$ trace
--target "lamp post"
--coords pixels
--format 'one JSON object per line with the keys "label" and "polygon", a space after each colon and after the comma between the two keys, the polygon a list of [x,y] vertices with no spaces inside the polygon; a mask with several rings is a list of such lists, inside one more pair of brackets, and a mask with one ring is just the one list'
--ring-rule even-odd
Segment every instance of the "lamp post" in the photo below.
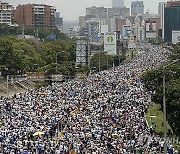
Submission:
{"label": "lamp post", "polygon": [[179,61],[180,59],[178,59],[169,64],[165,66],[164,64],[163,67],[163,118],[164,132],[164,154],[167,154],[167,130],[166,115],[166,100],[165,91],[166,93],[165,88],[165,69],[170,65],[175,63]]}
{"label": "lamp post", "polygon": [[7,75],[6,81],[7,91],[7,95],[9,98],[9,81],[8,83],[9,79],[9,75]]}
{"label": "lamp post", "polygon": [[7,68],[5,68],[7,74],[6,79],[6,89],[7,95],[9,98],[9,77],[8,73],[9,69]]}
{"label": "lamp post", "polygon": [[100,50],[99,52],[99,73],[101,70],[101,63],[100,54]]}
{"label": "lamp post", "polygon": [[107,58],[107,71],[109,68],[109,62],[108,57],[108,53],[106,54]]}
{"label": "lamp post", "polygon": [[114,70],[115,65],[114,62],[114,55],[113,57],[113,72]]}

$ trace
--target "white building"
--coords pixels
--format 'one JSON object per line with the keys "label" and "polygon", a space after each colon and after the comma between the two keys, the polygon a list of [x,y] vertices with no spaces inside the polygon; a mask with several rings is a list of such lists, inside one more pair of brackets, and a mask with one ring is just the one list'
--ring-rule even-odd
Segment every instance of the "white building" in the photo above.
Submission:
{"label": "white building", "polygon": [[135,36],[137,41],[142,40],[146,39],[145,38],[145,24],[144,20],[141,20],[139,16],[136,16],[134,20],[133,28],[134,36]]}
{"label": "white building", "polygon": [[13,6],[8,3],[0,1],[0,24],[6,24],[11,25],[12,23],[12,12]]}
{"label": "white building", "polygon": [[158,13],[160,17],[161,22],[160,25],[161,23],[162,34],[162,38],[164,38],[164,8],[166,7],[166,3],[165,2],[161,2],[160,4],[159,2]]}
{"label": "white building", "polygon": [[124,6],[124,0],[112,0],[112,8],[123,8]]}
{"label": "white building", "polygon": [[74,27],[70,27],[69,30],[69,36],[72,40],[72,38],[77,38],[79,36],[79,32],[80,28],[79,26],[72,26]]}
{"label": "white building", "polygon": [[174,43],[175,44],[180,42],[180,31],[172,31],[172,43]]}
{"label": "white building", "polygon": [[109,21],[109,25],[108,23],[109,27],[109,32],[113,32],[112,33],[116,31],[116,18],[114,17],[115,18],[110,18]]}

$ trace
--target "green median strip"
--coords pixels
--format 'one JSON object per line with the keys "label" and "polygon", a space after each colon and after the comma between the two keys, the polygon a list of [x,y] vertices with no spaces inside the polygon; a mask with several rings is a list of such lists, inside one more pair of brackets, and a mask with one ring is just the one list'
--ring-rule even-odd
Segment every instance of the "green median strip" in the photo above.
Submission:
{"label": "green median strip", "polygon": [[[151,104],[149,108],[148,109],[148,113],[147,111],[146,117],[149,127],[152,126],[153,122],[156,126],[156,130],[155,128],[156,133],[160,135],[161,136],[163,136],[164,131],[163,122],[163,112],[161,110],[161,106],[158,104],[153,104],[155,103]],[[167,123],[167,133],[169,137],[169,135],[172,136],[173,134],[173,132],[168,122]]]}

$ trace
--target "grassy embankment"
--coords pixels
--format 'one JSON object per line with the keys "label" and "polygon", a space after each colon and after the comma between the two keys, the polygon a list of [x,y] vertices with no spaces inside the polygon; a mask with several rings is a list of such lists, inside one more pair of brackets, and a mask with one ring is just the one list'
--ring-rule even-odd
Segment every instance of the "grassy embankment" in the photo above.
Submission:
{"label": "grassy embankment", "polygon": [[[149,126],[151,126],[153,122],[154,124],[155,122],[156,128],[156,130],[155,130],[157,134],[159,134],[162,138],[164,133],[163,120],[163,112],[161,110],[161,106],[158,104],[153,104],[155,103],[151,104],[146,115],[146,118]],[[173,134],[173,132],[168,122],[167,123],[167,136],[171,138],[176,138],[177,136]],[[179,151],[180,151],[180,143],[173,143],[173,145],[175,148],[176,149]]]}

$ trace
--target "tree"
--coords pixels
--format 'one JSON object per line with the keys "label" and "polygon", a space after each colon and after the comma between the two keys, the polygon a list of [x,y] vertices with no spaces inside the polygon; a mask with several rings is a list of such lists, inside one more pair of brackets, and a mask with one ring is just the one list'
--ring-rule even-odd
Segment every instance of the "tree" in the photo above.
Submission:
{"label": "tree", "polygon": [[[169,66],[165,68],[166,84],[166,102],[167,118],[176,135],[180,136],[180,126],[179,122],[180,118],[180,62],[177,62],[173,64],[170,64],[173,62],[171,61],[168,63],[163,65],[167,66]],[[161,104],[162,109],[163,107],[163,81],[162,83],[163,76],[163,72],[162,65],[160,68],[154,69],[149,70],[142,74],[142,80],[144,81],[145,85],[146,88],[155,92],[155,94],[153,97],[153,101],[159,104]],[[175,60],[179,59],[179,44],[175,45],[174,44],[172,50],[170,53],[169,60]]]}
{"label": "tree", "polygon": [[0,38],[0,68],[2,72],[2,75],[10,74],[14,74],[15,73],[17,69],[21,68],[21,63],[20,56],[16,50],[14,50],[13,45],[13,43],[8,38],[4,37],[2,38]]}
{"label": "tree", "polygon": [[109,55],[108,55],[104,52],[101,52],[93,54],[92,58],[91,56],[90,64],[91,68],[95,68],[96,71],[99,71],[99,66],[101,71],[106,69],[112,67],[113,59],[113,57]]}
{"label": "tree", "polygon": [[16,35],[20,33],[20,27],[12,26],[10,26],[6,24],[0,24],[0,36],[12,35]]}
{"label": "tree", "polygon": [[[62,67],[60,72],[64,74],[74,74],[75,70],[74,64],[75,62],[75,43],[74,41],[69,39],[65,40],[59,39],[52,41],[47,40],[45,41],[41,41],[25,39],[19,39],[13,36],[2,36],[4,37],[0,37],[0,70],[5,77],[7,73],[13,75],[17,74],[17,72],[25,73],[31,71],[29,72],[33,72],[45,67],[51,67],[51,73],[56,73],[55,69],[53,69],[55,63],[57,62],[60,65],[57,67]],[[28,33],[34,33],[34,31],[33,30]]]}

